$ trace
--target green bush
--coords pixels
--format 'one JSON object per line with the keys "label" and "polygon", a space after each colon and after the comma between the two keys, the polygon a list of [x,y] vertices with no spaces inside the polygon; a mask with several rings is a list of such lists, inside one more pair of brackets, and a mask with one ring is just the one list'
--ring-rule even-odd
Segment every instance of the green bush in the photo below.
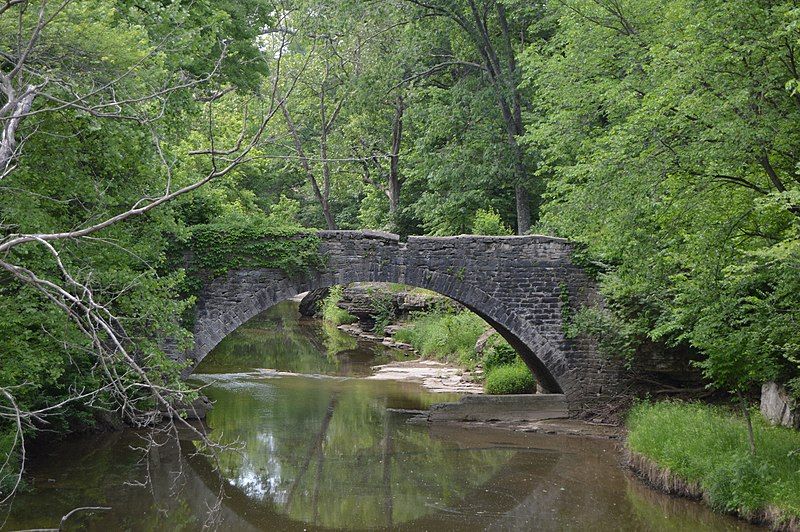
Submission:
{"label": "green bush", "polygon": [[770,507],[781,513],[786,519],[800,517],[800,433],[786,428],[770,426],[758,412],[753,413],[754,434],[756,443],[756,455],[750,456],[748,449],[747,429],[743,418],[721,408],[698,403],[676,402],[642,403],[633,406],[628,418],[628,445],[631,450],[646,457],[686,482],[699,484],[705,492],[709,502],[716,509],[731,512],[735,511],[748,516]]}
{"label": "green bush", "polygon": [[502,220],[498,212],[492,209],[480,209],[476,211],[472,230],[474,234],[483,235],[492,235],[505,236],[513,234],[511,230]]}
{"label": "green bush", "polygon": [[269,213],[266,217],[267,225],[274,227],[301,227],[298,217],[301,211],[301,203],[297,200],[291,199],[281,194],[279,201],[270,207]]}
{"label": "green bush", "polygon": [[455,313],[444,310],[439,310],[415,315],[410,323],[399,330],[395,334],[395,339],[410,344],[424,356],[437,359],[456,361],[471,367],[476,361],[474,346],[478,338],[486,330],[487,325],[478,315],[466,310]]}
{"label": "green bush", "polygon": [[483,358],[483,368],[487,372],[498,366],[510,365],[523,362],[519,358],[516,351],[505,340],[501,340],[494,345],[487,349]]}
{"label": "green bush", "polygon": [[516,363],[512,365],[497,366],[488,372],[485,380],[484,389],[487,394],[498,395],[531,393],[535,392],[536,384],[535,378],[527,367],[521,363]]}
{"label": "green bush", "polygon": [[352,323],[358,320],[345,310],[337,306],[342,297],[343,291],[343,286],[337,285],[330,288],[328,296],[322,300],[320,307],[323,321],[336,326],[343,324]]}
{"label": "green bush", "polygon": [[395,319],[395,310],[392,296],[382,291],[374,291],[370,290],[371,298],[371,306],[374,312],[375,322],[373,332],[378,335],[384,335],[386,327],[392,323]]}
{"label": "green bush", "polygon": [[192,254],[187,272],[191,277],[203,272],[209,272],[215,276],[219,276],[230,270],[246,268],[276,268],[290,274],[311,271],[320,268],[324,265],[324,259],[319,252],[319,237],[309,230],[286,224],[278,226],[270,225],[266,217],[247,216],[242,214],[234,213],[216,219],[213,223],[192,226],[188,231],[188,237],[182,245],[186,249],[178,248],[170,252],[176,257],[183,257],[183,252],[188,251]]}

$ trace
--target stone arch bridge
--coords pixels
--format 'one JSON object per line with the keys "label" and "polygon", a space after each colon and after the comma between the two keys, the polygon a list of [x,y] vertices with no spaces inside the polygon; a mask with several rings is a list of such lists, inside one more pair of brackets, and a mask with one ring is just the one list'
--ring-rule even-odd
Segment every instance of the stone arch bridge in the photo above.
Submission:
{"label": "stone arch bridge", "polygon": [[234,270],[204,283],[197,301],[193,348],[182,356],[198,363],[227,335],[256,315],[281,301],[310,290],[354,282],[383,282],[400,283],[431,290],[452,298],[479,315],[500,333],[519,353],[547,392],[565,394],[571,413],[578,414],[613,394],[620,382],[620,364],[599,355],[593,342],[586,338],[566,338],[564,331],[565,318],[582,306],[597,299],[596,289],[583,270],[571,261],[572,247],[565,239],[542,236],[497,237],[493,236],[411,237],[403,243],[397,235],[371,231],[320,231],[320,253],[328,258],[322,270],[294,276],[275,269]]}

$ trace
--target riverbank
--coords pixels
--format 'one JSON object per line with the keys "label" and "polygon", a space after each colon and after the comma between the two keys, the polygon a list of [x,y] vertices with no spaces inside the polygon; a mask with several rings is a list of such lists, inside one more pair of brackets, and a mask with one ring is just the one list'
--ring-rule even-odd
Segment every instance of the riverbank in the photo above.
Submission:
{"label": "riverbank", "polygon": [[326,322],[353,336],[410,352],[421,359],[438,362],[452,368],[446,378],[434,383],[426,376],[415,376],[405,368],[396,373],[397,378],[406,378],[406,374],[434,390],[500,395],[536,393],[537,387],[536,379],[514,349],[484,320],[455,301],[428,290],[387,283],[354,283],[349,285],[332,287],[327,293],[320,292],[310,293],[308,299],[304,298],[301,307],[304,316],[318,315]]}
{"label": "riverbank", "polygon": [[483,386],[474,380],[474,376],[469,372],[461,368],[435,361],[420,359],[410,361],[398,361],[372,367],[376,372],[365,379],[374,380],[390,380],[404,382],[417,382],[425,389],[432,392],[443,393],[483,394]]}
{"label": "riverbank", "polygon": [[670,494],[702,500],[717,511],[734,514],[752,523],[763,524],[775,530],[800,531],[800,433],[786,428],[771,426],[758,415],[754,415],[753,425],[756,448],[754,456],[748,452],[747,430],[744,420],[721,408],[697,403],[662,402],[636,404],[629,414],[626,456],[627,466],[650,486]]}

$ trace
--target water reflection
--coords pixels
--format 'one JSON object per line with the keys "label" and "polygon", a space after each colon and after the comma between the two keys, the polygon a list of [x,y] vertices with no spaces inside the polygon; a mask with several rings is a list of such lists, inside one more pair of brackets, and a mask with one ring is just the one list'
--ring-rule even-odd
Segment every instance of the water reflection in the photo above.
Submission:
{"label": "water reflection", "polygon": [[439,508],[449,507],[495,475],[515,454],[513,450],[458,448],[445,441],[429,438],[426,428],[405,423],[408,416],[396,413],[395,409],[420,409],[442,399],[411,385],[361,380],[315,380],[297,377],[251,381],[248,387],[217,382],[208,392],[216,403],[207,423],[225,436],[225,442],[243,442],[244,452],[225,452],[221,458],[223,476],[248,498],[265,502],[295,520],[331,528],[391,526],[417,519]]}
{"label": "water reflection", "polygon": [[[451,397],[428,393],[416,385],[354,378],[369,372],[369,366],[392,357],[391,351],[342,337],[316,323],[297,321],[294,305],[284,304],[250,322],[226,340],[203,363],[196,378],[208,384],[206,392],[217,403],[206,422],[223,442],[239,442],[242,450],[223,452],[217,470],[207,457],[192,454],[196,442],[166,443],[142,456],[140,433],[130,430],[84,437],[34,449],[29,468],[31,491],[18,495],[2,529],[54,527],[68,511],[81,506],[111,506],[111,511],[72,517],[67,530],[200,530],[210,514],[220,530],[393,529],[397,530],[748,530],[752,527],[687,500],[673,499],[647,489],[619,468],[619,453],[609,441],[442,426],[409,425],[404,410],[419,409]],[[313,377],[263,375],[258,368],[317,374]]]}
{"label": "water reflection", "polygon": [[405,352],[389,348],[377,343],[360,341],[330,325],[314,320],[300,320],[296,302],[284,301],[252,319],[225,338],[196,368],[195,374],[220,373],[233,373],[256,368],[268,368],[282,371],[309,374],[364,376],[371,374],[371,366],[400,358],[409,358]]}

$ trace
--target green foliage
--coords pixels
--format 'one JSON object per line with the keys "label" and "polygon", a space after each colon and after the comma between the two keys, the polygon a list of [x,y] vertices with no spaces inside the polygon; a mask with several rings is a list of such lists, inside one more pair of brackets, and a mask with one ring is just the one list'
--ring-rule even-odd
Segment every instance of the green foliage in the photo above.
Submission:
{"label": "green foliage", "polygon": [[322,257],[318,254],[319,240],[315,234],[297,227],[268,225],[268,221],[243,217],[232,216],[207,224],[197,225],[190,228],[187,247],[191,254],[189,265],[191,272],[209,272],[214,276],[219,276],[232,269],[253,268],[278,268],[291,275],[323,266]]}
{"label": "green foliage", "polygon": [[371,291],[369,292],[372,294],[370,304],[375,314],[375,325],[373,331],[379,335],[383,335],[387,326],[390,325],[395,318],[395,309],[392,296],[382,291],[378,293]]}
{"label": "green foliage", "polygon": [[337,306],[343,295],[343,287],[340,285],[335,285],[330,288],[328,296],[321,301],[320,306],[322,318],[325,322],[335,326],[354,322],[358,320],[345,310]]}
{"label": "green foliage", "polygon": [[503,365],[495,367],[487,372],[484,388],[486,393],[494,395],[519,394],[534,393],[536,389],[536,383],[535,379],[527,366],[520,362],[509,365]]}
{"label": "green foliage", "polygon": [[752,457],[747,450],[747,428],[743,419],[721,408],[695,403],[670,402],[648,403],[635,404],[628,417],[628,444],[630,449],[645,456],[685,481],[700,484],[714,507],[724,511],[737,511],[746,516],[753,516],[771,506],[786,518],[800,516],[800,433],[787,428],[770,426],[758,413],[753,413],[757,453]]}
{"label": "green foliage", "polygon": [[405,186],[409,194],[406,200],[410,203],[408,210],[426,234],[439,235],[467,234],[474,230],[476,210],[484,209],[500,213],[505,226],[514,214],[513,189],[508,169],[513,166],[511,153],[501,134],[503,126],[494,92],[481,79],[462,75],[446,87],[428,87],[421,89],[408,113],[412,119],[426,126],[420,129],[408,159],[408,181]]}
{"label": "green foliage", "polygon": [[725,512],[737,512],[743,515],[755,515],[757,511],[765,507],[767,503],[767,490],[766,485],[770,482],[769,467],[766,463],[757,463],[748,452],[743,451],[734,455],[710,472],[705,484],[708,501],[713,508]]}
{"label": "green foliage", "polygon": [[282,194],[278,202],[270,207],[269,213],[266,218],[265,225],[272,227],[301,227],[298,219],[301,209],[301,205],[299,201],[288,197]]}
{"label": "green foliage", "polygon": [[484,369],[487,373],[496,367],[515,364],[517,362],[521,362],[515,349],[504,340],[497,342],[485,351],[482,362]]}
{"label": "green foliage", "polygon": [[492,209],[478,209],[475,214],[472,229],[472,234],[485,235],[495,235],[499,236],[512,235],[512,230],[505,224],[496,210]]}
{"label": "green foliage", "polygon": [[798,167],[800,109],[797,105],[794,43],[800,40],[796,6],[786,0],[760,5],[747,1],[671,2],[628,0],[617,2],[614,15],[592,0],[577,0],[566,5],[553,2],[539,24],[547,38],[528,47],[523,57],[524,85],[534,96],[524,140],[530,152],[543,158],[538,171],[548,184],[542,224],[585,246],[590,263],[602,265],[600,278],[610,314],[594,324],[619,329],[605,335],[613,351],[631,352],[643,341],[692,346],[703,354],[702,368],[709,382],[722,390],[742,390],[773,378],[785,382],[800,376],[798,281],[800,258],[797,239],[800,190]]}
{"label": "green foliage", "polygon": [[487,325],[479,316],[465,309],[456,313],[446,310],[438,310],[414,315],[411,322],[400,329],[395,333],[395,338],[399,341],[411,344],[418,351],[424,356],[430,358],[458,362],[471,367],[476,363],[475,350],[475,344],[480,335],[486,330]]}

